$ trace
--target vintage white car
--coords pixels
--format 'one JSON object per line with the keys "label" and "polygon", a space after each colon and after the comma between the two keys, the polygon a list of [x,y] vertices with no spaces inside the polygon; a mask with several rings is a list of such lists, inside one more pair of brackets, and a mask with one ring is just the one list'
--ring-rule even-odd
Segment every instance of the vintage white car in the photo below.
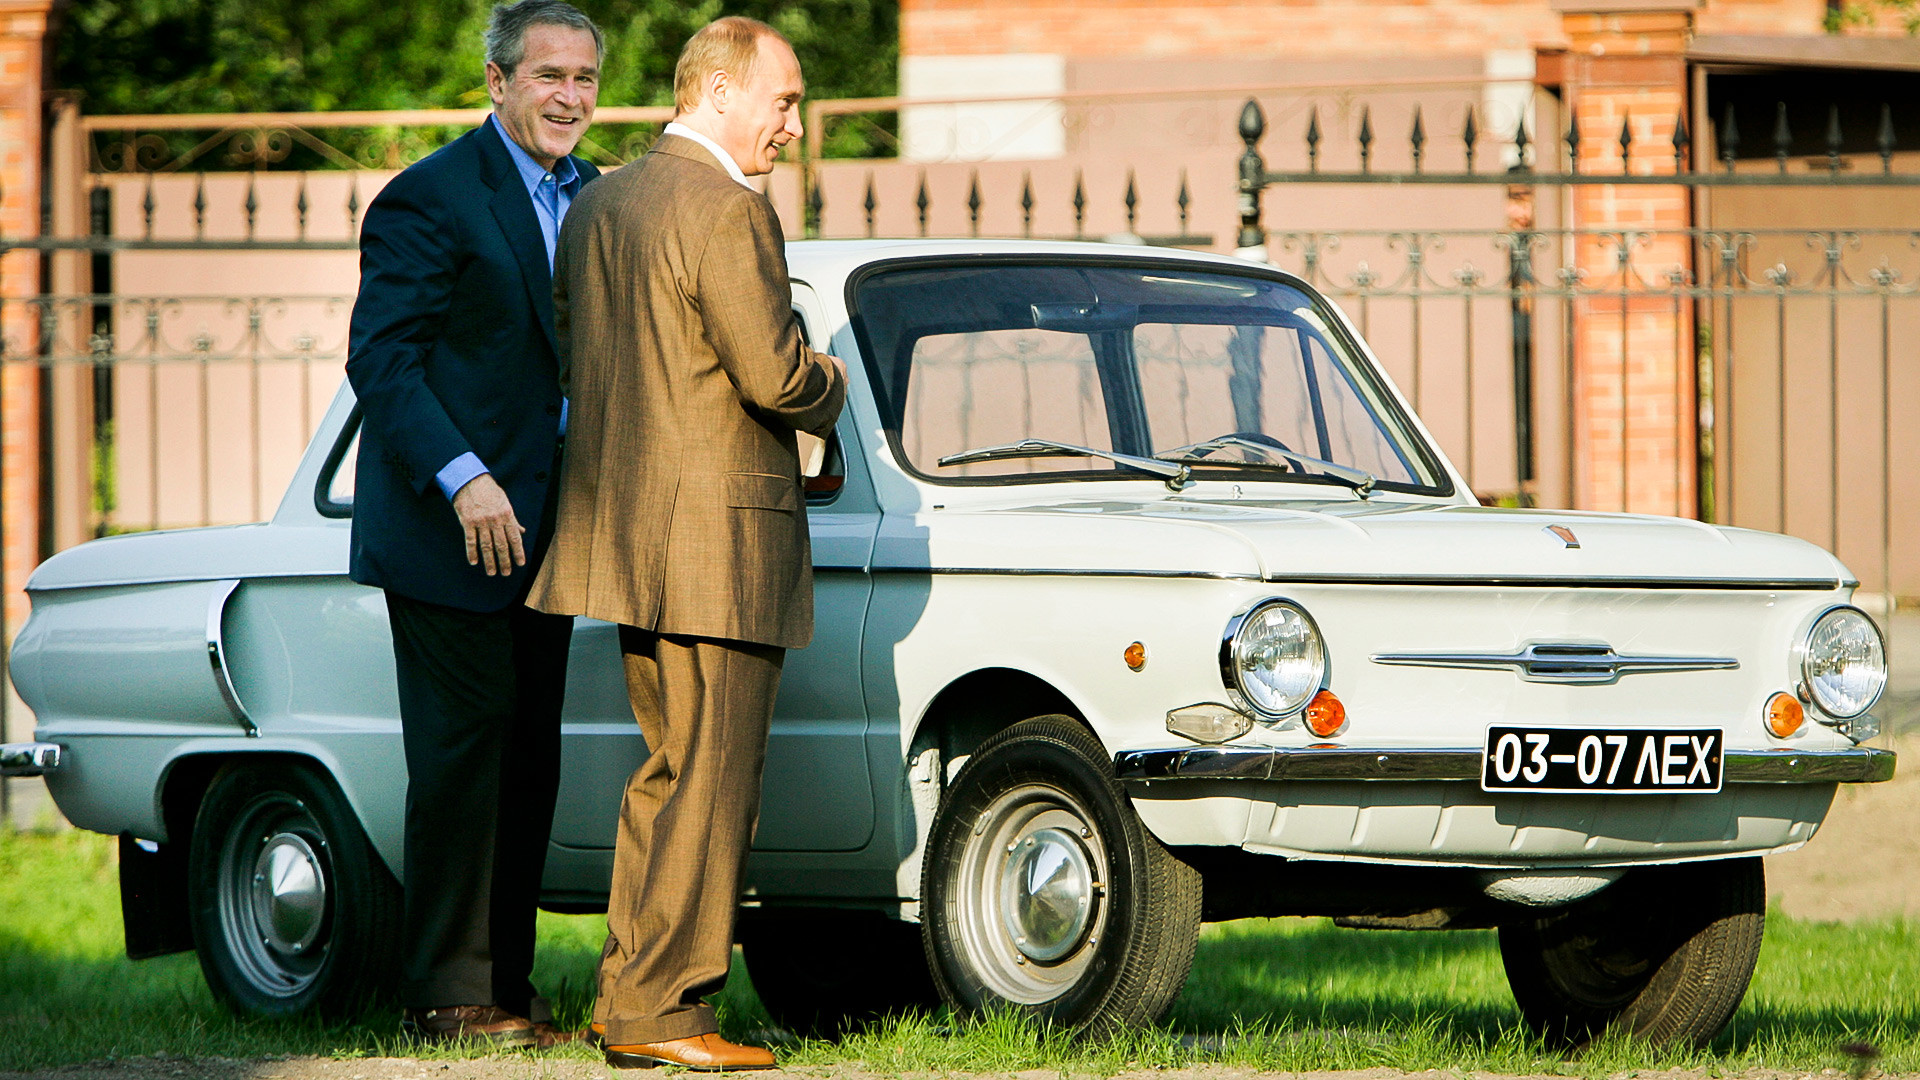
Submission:
{"label": "vintage white car", "polygon": [[[1879,630],[1850,600],[1856,581],[1830,553],[1783,536],[1652,516],[1480,507],[1339,310],[1291,275],[1228,258],[1084,243],[863,241],[793,243],[794,306],[815,344],[850,360],[854,385],[823,475],[807,484],[819,613],[813,645],[787,659],[739,933],[756,987],[782,1022],[815,1031],[906,1004],[1015,1005],[1081,1030],[1155,1022],[1183,987],[1202,920],[1322,914],[1358,928],[1495,928],[1521,1015],[1548,1039],[1571,1045],[1612,1024],[1659,1042],[1702,1043],[1722,1028],[1746,990],[1762,934],[1762,857],[1811,840],[1840,783],[1889,779],[1894,755],[1867,746],[1887,668]],[[99,539],[49,559],[30,579],[33,611],[12,652],[13,680],[38,717],[37,742],[7,747],[10,770],[41,773],[72,823],[121,837],[128,950],[136,956],[193,947],[219,996],[250,1013],[348,1008],[388,976],[405,780],[383,595],[346,579],[357,411],[343,389],[270,523]],[[566,709],[564,779],[544,886],[548,907],[577,912],[605,905],[620,787],[646,752],[623,694],[614,627],[583,620],[576,629]]]}

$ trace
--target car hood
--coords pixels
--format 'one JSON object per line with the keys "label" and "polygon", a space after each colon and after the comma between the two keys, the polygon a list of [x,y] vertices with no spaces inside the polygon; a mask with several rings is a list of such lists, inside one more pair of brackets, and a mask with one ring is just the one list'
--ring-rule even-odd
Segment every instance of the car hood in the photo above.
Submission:
{"label": "car hood", "polygon": [[1837,559],[1812,544],[1786,536],[1659,516],[1349,500],[1313,501],[1167,497],[1163,498],[1066,500],[935,510],[888,522],[875,549],[876,567],[1224,576],[1310,582],[1499,582],[1742,585],[1769,583],[1836,586],[1851,579]]}

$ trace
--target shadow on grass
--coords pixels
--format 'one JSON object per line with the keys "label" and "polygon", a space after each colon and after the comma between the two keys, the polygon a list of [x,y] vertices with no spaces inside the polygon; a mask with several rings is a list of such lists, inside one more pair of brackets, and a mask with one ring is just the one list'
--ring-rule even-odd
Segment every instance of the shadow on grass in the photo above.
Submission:
{"label": "shadow on grass", "polygon": [[[117,926],[109,944],[102,933],[85,934],[77,949],[48,944],[0,925],[0,1058],[0,1072],[38,1070],[79,1063],[160,1054],[187,1057],[265,1057],[283,1055],[360,1056],[394,1055],[435,1059],[487,1056],[488,1051],[477,1047],[427,1047],[399,1034],[399,1008],[389,1000],[373,1002],[352,1017],[273,1020],[236,1017],[215,999],[190,952],[134,962],[111,950],[119,945]],[[578,1028],[590,1019],[603,918],[542,916],[534,980],[551,998],[559,1025]],[[728,990],[716,1000],[723,1032],[740,1039],[763,1033],[769,1023],[737,959]],[[597,1060],[598,1055],[579,1046],[554,1053]]]}

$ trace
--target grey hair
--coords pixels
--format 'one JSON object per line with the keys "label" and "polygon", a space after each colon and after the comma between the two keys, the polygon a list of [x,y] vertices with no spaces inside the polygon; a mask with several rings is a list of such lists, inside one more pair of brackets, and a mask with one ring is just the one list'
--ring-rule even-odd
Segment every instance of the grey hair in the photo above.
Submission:
{"label": "grey hair", "polygon": [[602,32],[589,17],[564,0],[520,0],[514,3],[497,5],[493,8],[488,26],[484,34],[485,60],[499,68],[510,79],[524,58],[526,31],[534,26],[555,25],[589,32],[596,44],[597,62],[604,62],[605,43]]}

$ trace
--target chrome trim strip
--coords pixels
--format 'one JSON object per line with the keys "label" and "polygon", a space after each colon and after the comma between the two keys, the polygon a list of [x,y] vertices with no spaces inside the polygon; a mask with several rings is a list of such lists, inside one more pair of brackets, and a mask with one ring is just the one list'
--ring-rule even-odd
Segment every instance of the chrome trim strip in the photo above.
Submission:
{"label": "chrome trim strip", "polygon": [[1738,660],[1726,657],[1620,654],[1604,643],[1570,642],[1530,642],[1517,651],[1509,653],[1378,653],[1369,658],[1382,665],[1494,670],[1511,667],[1524,681],[1578,685],[1609,685],[1625,674],[1738,669]]}
{"label": "chrome trim strip", "polygon": [[1162,578],[1257,581],[1262,580],[1258,574],[1246,573],[1175,570],[1096,570],[1074,569],[1036,569],[875,565],[870,569],[873,574],[957,575],[978,576]]}
{"label": "chrome trim strip", "polygon": [[58,744],[38,742],[0,744],[0,776],[13,777],[26,777],[39,776],[59,770],[68,763],[64,747]]}
{"label": "chrome trim strip", "polygon": [[[1481,774],[1482,751],[1475,749],[1412,748],[1377,750],[1343,747],[1276,748],[1245,746],[1204,746],[1127,751],[1114,755],[1115,777],[1131,781],[1184,780],[1328,780],[1477,781]],[[1724,783],[1879,783],[1893,778],[1897,755],[1881,748],[1858,747],[1849,749],[1809,751],[1726,751],[1723,776]]]}
{"label": "chrome trim strip", "polygon": [[206,646],[216,685],[225,703],[250,736],[258,736],[258,729],[240,699],[224,657],[223,623],[226,606],[241,584],[238,579],[223,579],[216,582],[209,598],[206,628]]}
{"label": "chrome trim strip", "polygon": [[1521,588],[1734,590],[1745,591],[1833,591],[1844,584],[1836,579],[1735,579],[1519,576],[1509,577],[1477,577],[1434,575],[1395,575],[1277,574],[1265,578],[1269,583],[1328,585],[1400,585]]}

